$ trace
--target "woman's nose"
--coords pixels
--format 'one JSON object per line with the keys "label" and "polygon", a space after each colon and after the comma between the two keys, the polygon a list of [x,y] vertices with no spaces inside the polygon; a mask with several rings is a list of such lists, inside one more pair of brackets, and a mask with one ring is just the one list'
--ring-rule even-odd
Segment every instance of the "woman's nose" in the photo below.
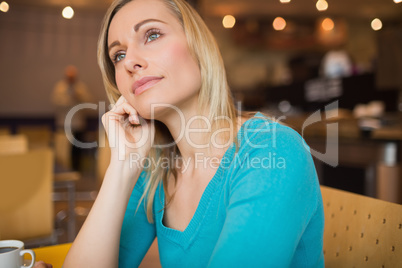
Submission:
{"label": "woman's nose", "polygon": [[126,70],[131,73],[138,71],[147,67],[147,63],[145,59],[137,52],[127,52],[124,61]]}

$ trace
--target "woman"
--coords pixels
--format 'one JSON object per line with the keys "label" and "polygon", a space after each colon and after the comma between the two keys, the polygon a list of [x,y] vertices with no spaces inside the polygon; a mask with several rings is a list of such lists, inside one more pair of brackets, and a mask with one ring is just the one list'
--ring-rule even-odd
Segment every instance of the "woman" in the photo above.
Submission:
{"label": "woman", "polygon": [[98,57],[108,95],[115,107],[102,117],[111,148],[111,160],[98,196],[65,261],[64,267],[137,267],[157,235],[161,265],[167,267],[322,267],[323,209],[319,186],[311,156],[297,133],[259,114],[252,116],[238,116],[232,103],[221,57],[213,37],[196,12],[182,0],[120,0],[113,3],[105,18],[99,42]]}

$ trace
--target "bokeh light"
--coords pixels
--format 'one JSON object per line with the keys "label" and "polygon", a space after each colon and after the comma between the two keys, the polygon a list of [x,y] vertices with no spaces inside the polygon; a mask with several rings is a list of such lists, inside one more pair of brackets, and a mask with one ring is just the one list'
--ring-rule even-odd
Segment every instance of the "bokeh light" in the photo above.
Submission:
{"label": "bokeh light", "polygon": [[62,16],[67,19],[71,19],[74,15],[74,10],[71,8],[73,7],[67,6],[63,9],[62,14]]}
{"label": "bokeh light", "polygon": [[0,3],[0,11],[4,12],[8,12],[9,8],[9,4],[6,2],[4,1]]}
{"label": "bokeh light", "polygon": [[322,11],[324,11],[328,9],[328,2],[325,0],[318,0],[316,4],[316,6],[317,10]]}
{"label": "bokeh light", "polygon": [[382,21],[380,19],[376,18],[372,20],[371,25],[372,29],[376,31],[380,30],[381,28],[382,30]]}
{"label": "bokeh light", "polygon": [[273,24],[273,28],[278,31],[279,31],[283,30],[286,26],[286,21],[282,17],[278,17],[274,19]]}
{"label": "bokeh light", "polygon": [[234,16],[230,15],[227,15],[223,18],[222,23],[225,28],[233,28],[236,22],[236,20]]}
{"label": "bokeh light", "polygon": [[326,31],[330,31],[333,30],[334,26],[334,24],[333,20],[329,18],[325,18],[322,22],[321,24],[322,28]]}

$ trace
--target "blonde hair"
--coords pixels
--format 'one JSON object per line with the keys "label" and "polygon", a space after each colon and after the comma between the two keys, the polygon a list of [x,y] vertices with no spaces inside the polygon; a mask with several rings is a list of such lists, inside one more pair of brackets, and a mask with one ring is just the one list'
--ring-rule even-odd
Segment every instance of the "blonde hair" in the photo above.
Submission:
{"label": "blonde hair", "polygon": [[[162,0],[181,24],[185,33],[190,53],[196,60],[199,66],[201,75],[201,86],[199,94],[198,110],[203,111],[209,108],[208,115],[209,119],[213,124],[212,129],[214,130],[229,126],[228,122],[236,122],[236,118],[237,114],[233,102],[227,80],[223,61],[217,44],[212,34],[196,11],[184,0]],[[134,0],[117,0],[110,7],[105,16],[102,26],[98,43],[98,63],[101,70],[106,91],[109,99],[111,103],[115,103],[121,95],[116,84],[114,66],[108,55],[108,42],[107,44],[109,26],[115,14],[126,4]],[[153,215],[152,211],[154,198],[157,187],[162,181],[164,188],[165,194],[167,201],[166,206],[173,197],[167,194],[167,180],[171,174],[176,179],[177,171],[174,165],[170,165],[170,169],[163,168],[160,163],[161,161],[150,161],[150,166],[148,172],[148,178],[142,199],[146,198],[146,203],[147,217],[149,222],[153,222]],[[168,148],[161,149],[156,146],[152,147],[148,158],[156,160],[161,157],[166,157],[173,163],[174,157],[180,155],[179,148],[175,145]],[[156,134],[154,144],[166,144],[174,141],[166,126],[159,122],[155,121]],[[231,124],[233,134],[236,128],[236,124]],[[228,141],[233,138],[231,134],[229,137],[223,137]],[[215,120],[219,118],[224,120]]]}

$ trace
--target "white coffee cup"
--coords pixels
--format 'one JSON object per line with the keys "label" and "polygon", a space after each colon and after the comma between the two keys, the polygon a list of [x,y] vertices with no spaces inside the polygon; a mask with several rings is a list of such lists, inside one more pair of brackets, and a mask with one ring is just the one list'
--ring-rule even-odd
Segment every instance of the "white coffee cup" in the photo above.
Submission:
{"label": "white coffee cup", "polygon": [[[0,268],[33,268],[35,261],[35,255],[34,251],[30,250],[24,250],[24,244],[22,241],[14,240],[0,240]],[[24,266],[24,254],[31,254],[32,260],[29,266]]]}

